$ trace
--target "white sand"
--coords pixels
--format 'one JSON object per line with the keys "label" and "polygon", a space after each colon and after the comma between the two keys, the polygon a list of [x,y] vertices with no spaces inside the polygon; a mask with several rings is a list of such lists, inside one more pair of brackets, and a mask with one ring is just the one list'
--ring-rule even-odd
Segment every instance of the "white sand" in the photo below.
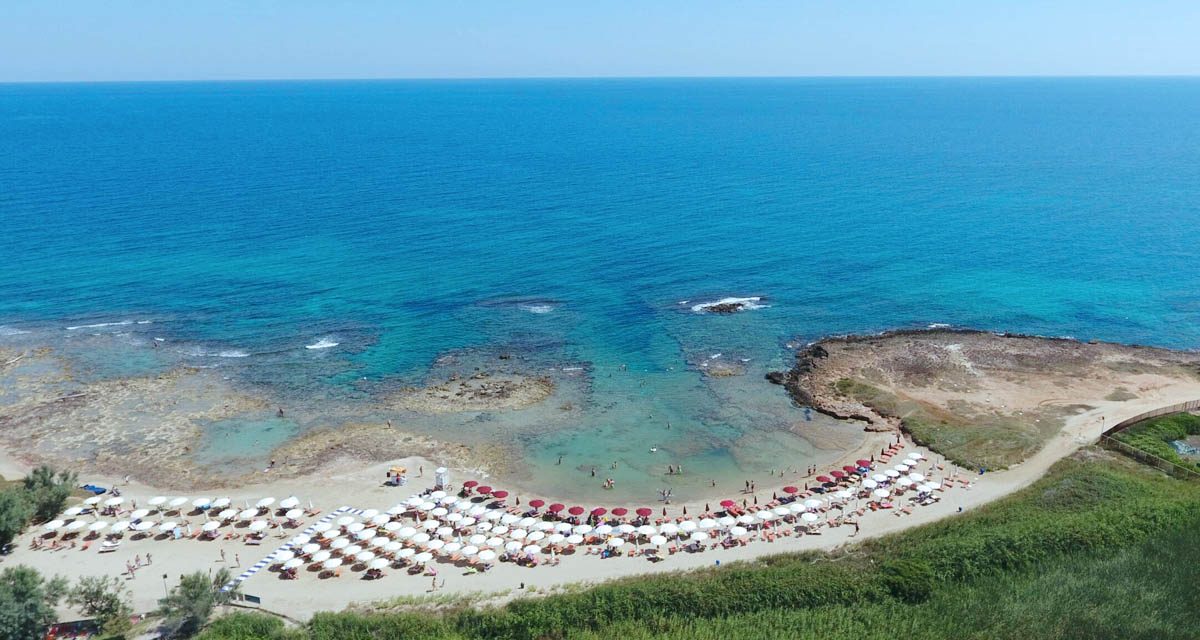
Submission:
{"label": "white sand", "polygon": [[[616,577],[694,568],[792,551],[830,549],[854,540],[853,527],[844,526],[813,535],[783,538],[773,543],[754,541],[749,546],[694,554],[678,553],[655,565],[644,558],[621,557],[606,559],[580,554],[564,556],[560,565],[526,568],[500,562],[488,573],[465,576],[455,566],[438,564],[438,581],[446,584],[438,593],[484,592],[497,601],[515,595],[520,584],[541,590],[570,583],[597,582]],[[1090,411],[1071,417],[1061,433],[1028,460],[1005,471],[972,476],[974,487],[946,490],[939,504],[915,508],[912,515],[897,517],[891,510],[862,516],[860,538],[880,536],[954,515],[959,509],[970,510],[1021,489],[1042,476],[1052,464],[1098,438],[1104,424],[1109,425],[1161,406],[1200,398],[1199,382],[1157,389],[1131,402],[1101,401]],[[154,564],[143,568],[128,582],[136,611],[150,611],[164,592],[164,573],[170,585],[183,573],[232,565],[239,554],[242,567],[231,566],[237,573],[267,555],[284,540],[271,536],[260,546],[248,546],[238,541],[219,542],[127,540],[118,552],[105,554],[75,549],[54,552],[29,549],[31,539],[43,533],[37,529],[20,537],[17,550],[2,562],[8,565],[27,564],[45,573],[69,576],[121,574],[134,555],[153,554]],[[343,505],[384,510],[431,483],[434,464],[418,457],[367,467],[346,462],[319,478],[272,480],[229,494],[237,506],[269,495],[278,499],[295,494],[306,506],[309,500],[326,513]],[[337,610],[356,602],[367,602],[399,596],[427,595],[432,579],[392,569],[382,581],[361,581],[359,574],[345,569],[341,578],[320,579],[302,569],[300,580],[284,581],[265,569],[242,585],[243,592],[262,597],[264,608],[303,620],[319,610]],[[386,469],[395,463],[414,471],[409,487],[397,488],[380,486]],[[150,487],[119,483],[128,499],[143,501],[160,493]],[[9,459],[0,457],[0,473],[13,478],[27,471]],[[415,472],[419,464],[425,467],[425,478],[417,478]],[[699,514],[699,505],[689,505],[689,513]],[[220,549],[226,550],[227,563],[220,562]],[[459,484],[464,478],[457,473],[452,479]],[[772,487],[758,492],[769,496]],[[941,457],[925,452],[935,462]]]}

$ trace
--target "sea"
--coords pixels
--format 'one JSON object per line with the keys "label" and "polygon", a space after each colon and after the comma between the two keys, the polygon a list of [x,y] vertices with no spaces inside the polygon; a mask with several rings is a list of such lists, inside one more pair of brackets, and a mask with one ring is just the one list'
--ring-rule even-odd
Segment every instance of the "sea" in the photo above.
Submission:
{"label": "sea", "polygon": [[[304,431],[366,414],[445,441],[502,444],[516,454],[520,481],[549,495],[650,500],[672,486],[681,498],[742,486],[743,479],[831,460],[858,441],[855,428],[795,406],[764,374],[790,366],[796,348],[823,336],[935,325],[1191,348],[1200,347],[1200,78],[737,79],[733,78],[41,84],[0,84],[0,346],[50,345],[74,360],[76,375],[93,378],[153,375],[180,365],[208,368],[289,408],[285,421],[261,414],[205,426],[217,437],[195,454],[206,463],[267,457],[271,448]],[[560,390],[549,404],[526,410],[425,415],[379,410],[377,400],[396,389],[499,365],[555,378]],[[729,298],[746,304],[739,314],[707,314],[703,305]],[[667,464],[684,466],[683,476],[666,475]]]}

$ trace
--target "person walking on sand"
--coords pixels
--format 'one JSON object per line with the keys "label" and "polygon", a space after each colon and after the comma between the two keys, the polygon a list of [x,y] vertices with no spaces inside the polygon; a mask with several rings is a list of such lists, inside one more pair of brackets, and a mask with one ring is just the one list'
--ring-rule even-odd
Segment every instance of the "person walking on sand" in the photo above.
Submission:
{"label": "person walking on sand", "polygon": [[220,562],[226,562],[226,554],[224,549],[220,549]]}
{"label": "person walking on sand", "polygon": [[235,566],[239,567],[241,566],[240,559],[240,554],[236,553],[235,554]]}

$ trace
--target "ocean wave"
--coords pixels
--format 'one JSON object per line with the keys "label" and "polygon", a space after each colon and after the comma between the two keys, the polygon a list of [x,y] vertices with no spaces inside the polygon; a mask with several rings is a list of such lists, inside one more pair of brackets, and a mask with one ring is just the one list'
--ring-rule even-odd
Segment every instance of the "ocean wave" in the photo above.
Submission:
{"label": "ocean wave", "polygon": [[238,349],[226,349],[210,351],[198,346],[194,346],[182,351],[185,355],[195,357],[243,358],[248,357],[252,354],[246,351]]}
{"label": "ocean wave", "polygon": [[527,312],[537,314],[546,314],[551,312],[555,309],[554,305],[545,303],[535,303],[533,304],[523,304],[519,305],[520,309]]}
{"label": "ocean wave", "polygon": [[742,310],[755,310],[769,307],[771,305],[761,304],[763,298],[759,296],[753,296],[749,297],[727,297],[714,301],[696,304],[691,307],[691,310],[698,313],[706,311],[711,308],[720,305],[741,305]]}
{"label": "ocean wave", "polygon": [[325,349],[338,346],[338,342],[333,341],[328,338],[322,338],[315,343],[305,346],[306,349],[313,350]]}
{"label": "ocean wave", "polygon": [[18,335],[29,334],[30,332],[25,330],[21,330],[13,327],[4,326],[0,326],[0,336],[14,336]]}
{"label": "ocean wave", "polygon": [[66,327],[66,330],[71,331],[82,329],[100,328],[116,326],[126,326],[134,324],[134,322],[129,320],[124,321],[101,323],[83,325],[71,326]]}

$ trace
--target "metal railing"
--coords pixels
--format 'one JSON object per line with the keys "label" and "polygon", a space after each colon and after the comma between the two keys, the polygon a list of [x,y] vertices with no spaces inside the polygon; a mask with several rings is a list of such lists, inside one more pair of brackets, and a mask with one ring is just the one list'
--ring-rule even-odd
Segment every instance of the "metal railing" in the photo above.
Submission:
{"label": "metal railing", "polygon": [[1167,406],[1139,414],[1121,421],[1104,431],[1099,440],[1100,445],[1119,451],[1144,463],[1155,467],[1176,477],[1192,479],[1200,479],[1200,474],[1197,470],[1166,459],[1112,437],[1123,430],[1137,423],[1153,418],[1173,414],[1200,410],[1200,399]]}

